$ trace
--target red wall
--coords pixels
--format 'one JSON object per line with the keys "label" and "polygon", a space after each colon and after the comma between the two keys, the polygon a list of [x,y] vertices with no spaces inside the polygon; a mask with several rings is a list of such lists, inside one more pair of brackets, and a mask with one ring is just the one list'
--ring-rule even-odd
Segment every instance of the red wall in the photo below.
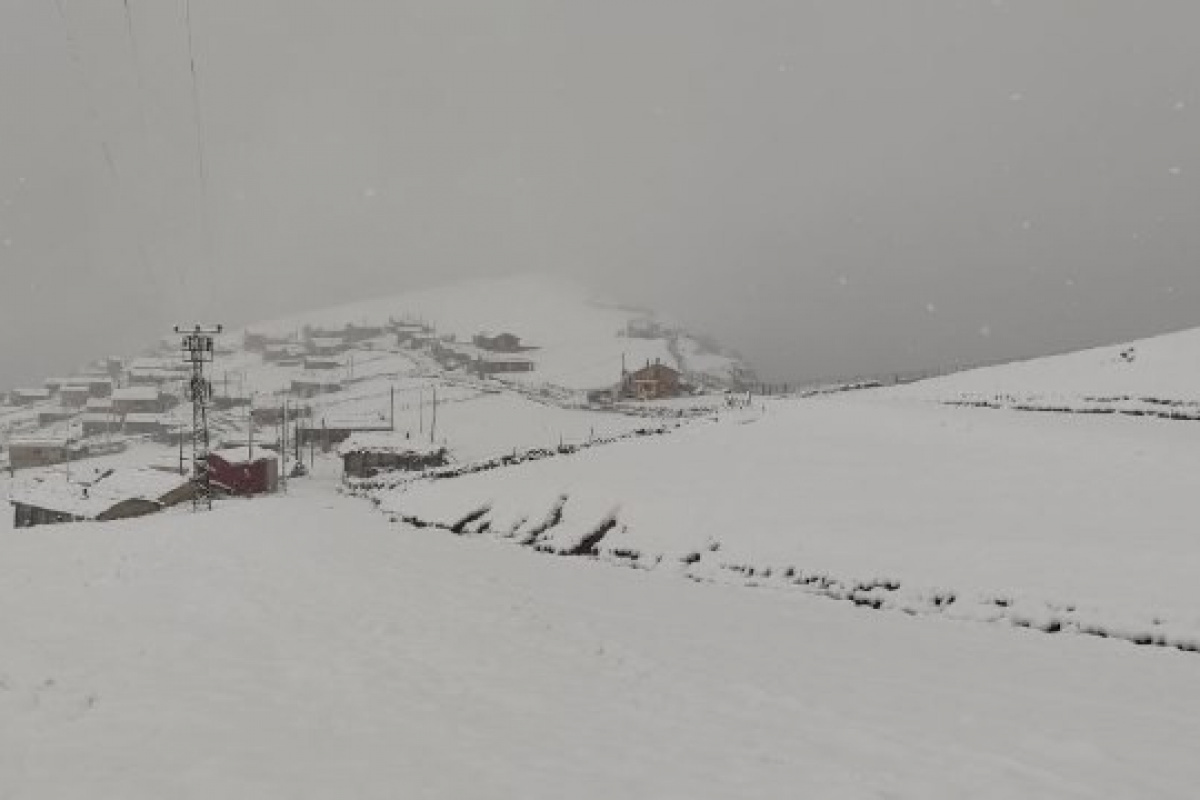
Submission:
{"label": "red wall", "polygon": [[210,455],[209,460],[210,480],[229,488],[233,495],[242,496],[270,493],[276,491],[277,477],[277,462],[270,459],[264,459],[248,465],[239,464],[234,465],[215,455]]}

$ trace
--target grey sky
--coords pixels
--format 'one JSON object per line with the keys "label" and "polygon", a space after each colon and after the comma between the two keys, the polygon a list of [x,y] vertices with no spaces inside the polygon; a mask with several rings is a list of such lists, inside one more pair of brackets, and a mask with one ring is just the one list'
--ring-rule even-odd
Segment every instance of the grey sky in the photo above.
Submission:
{"label": "grey sky", "polygon": [[533,270],[573,273],[629,301],[660,308],[739,347],[767,374],[791,379],[929,366],[1047,351],[1199,324],[1200,98],[1200,7],[1192,0],[1039,0],[980,2],[876,0],[622,0],[563,2],[524,0],[190,0],[207,183],[200,183],[184,0],[130,0],[134,37],[128,36],[123,0],[5,0],[0,6],[0,385],[32,380],[88,357],[142,343],[180,319],[246,320],[460,277]]}

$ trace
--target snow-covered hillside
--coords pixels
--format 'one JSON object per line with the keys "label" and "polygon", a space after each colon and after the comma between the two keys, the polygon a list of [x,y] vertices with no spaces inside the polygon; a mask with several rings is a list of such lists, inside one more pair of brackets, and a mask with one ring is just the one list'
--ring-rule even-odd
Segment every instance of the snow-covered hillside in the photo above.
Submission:
{"label": "snow-covered hillside", "polygon": [[[888,389],[766,399],[721,394],[615,407],[581,404],[579,390],[610,382],[624,352],[719,375],[736,362],[636,312],[589,304],[571,287],[525,277],[423,292],[252,327],[256,335],[418,319],[460,339],[507,329],[535,347],[536,372],[497,380],[439,362],[432,336],[420,347],[380,332],[342,349],[333,368],[272,361],[238,332],[225,338],[213,375],[228,409],[213,412],[216,445],[248,444],[250,409],[294,400],[298,381],[335,387],[296,403],[320,429],[394,428],[377,436],[449,447],[453,463],[428,471],[344,480],[336,449],[308,448],[310,473],[273,498],[220,501],[210,515],[175,509],[139,521],[13,529],[6,514],[0,535],[0,797],[846,797],[1193,797],[1200,778],[1194,743],[1200,739],[1200,595],[1191,490],[1200,469],[1200,427],[1143,409],[1200,410],[1200,335],[1189,334]],[[80,440],[110,447],[86,462],[0,475],[0,495],[13,483],[80,469],[178,465],[178,441],[104,432]],[[37,422],[52,400],[0,413],[9,431],[76,436],[81,419]],[[1100,415],[998,412],[978,405],[1122,411]],[[254,427],[256,446],[275,444],[276,426]]]}
{"label": "snow-covered hillside", "polygon": [[619,444],[564,460],[406,487],[383,498],[385,507],[399,517],[443,527],[485,531],[488,535],[559,553],[588,552],[610,561],[682,573],[697,579],[748,581],[825,594],[865,605],[1068,631],[1081,631],[1200,650],[1200,595],[1192,578],[1200,568],[1200,552],[1192,532],[1192,487],[1200,470],[1200,426],[1111,418],[1001,414],[900,401],[882,392],[769,403],[764,417],[695,428],[664,439]]}
{"label": "snow-covered hillside", "polygon": [[1139,398],[1189,402],[1200,400],[1200,328],[1139,341],[959,373],[914,384],[899,391],[902,395],[940,399],[953,399],[964,396],[991,397],[1006,395],[1014,398],[1077,401],[1088,399]]}
{"label": "snow-covered hillside", "polygon": [[211,514],[164,517],[104,527],[64,526],[0,539],[0,796],[11,798],[400,798],[841,798],[1192,798],[1199,780],[1200,697],[1194,656],[870,612],[813,599],[668,579],[390,524],[363,503],[329,494],[318,483],[286,498],[226,504]]}
{"label": "snow-covered hillside", "polygon": [[[620,381],[622,362],[631,370],[659,360],[700,377],[707,376],[726,383],[749,375],[749,368],[739,359],[713,351],[678,329],[656,325],[646,312],[598,302],[580,284],[561,278],[534,273],[503,278],[468,281],[296,315],[288,318],[249,326],[250,330],[286,335],[308,326],[338,331],[348,324],[384,324],[390,319],[424,321],[435,327],[438,335],[453,335],[459,342],[470,342],[476,334],[510,332],[520,337],[536,364],[535,374],[514,380],[552,384],[578,390],[608,387]],[[655,334],[649,338],[636,334],[647,329]]]}

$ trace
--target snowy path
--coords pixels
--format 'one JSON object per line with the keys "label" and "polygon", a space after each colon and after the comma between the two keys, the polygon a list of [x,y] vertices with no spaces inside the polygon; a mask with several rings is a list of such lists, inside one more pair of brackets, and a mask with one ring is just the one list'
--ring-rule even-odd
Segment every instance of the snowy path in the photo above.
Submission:
{"label": "snowy path", "polygon": [[540,555],[497,543],[390,525],[368,505],[310,489],[307,496],[230,504],[205,517],[178,515],[108,526],[71,526],[0,536],[0,798],[210,798],[913,797],[1194,797],[1200,776],[1194,745],[1200,738],[1200,662],[1194,656],[859,610],[793,594],[694,584],[674,578]]}

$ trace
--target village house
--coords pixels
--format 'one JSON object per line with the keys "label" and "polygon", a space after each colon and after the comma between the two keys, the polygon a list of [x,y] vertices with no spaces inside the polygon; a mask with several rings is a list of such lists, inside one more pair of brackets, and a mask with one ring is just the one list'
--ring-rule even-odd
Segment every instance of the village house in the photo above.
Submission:
{"label": "village house", "polygon": [[129,387],[137,387],[144,386],[157,387],[182,378],[175,373],[159,369],[131,369],[127,374],[127,383]]}
{"label": "village house", "polygon": [[249,395],[234,393],[222,393],[215,395],[212,399],[212,408],[217,411],[228,411],[250,406],[252,401]]}
{"label": "village house", "polygon": [[303,399],[308,399],[341,391],[343,387],[342,383],[338,380],[320,375],[295,377],[290,384],[290,394]]}
{"label": "village house", "polygon": [[276,347],[280,347],[288,344],[293,340],[287,336],[269,334],[262,332],[255,332],[247,330],[244,334],[243,339],[243,348],[248,351],[261,353],[269,348]]}
{"label": "village house", "polygon": [[385,326],[366,323],[348,323],[345,327],[342,335],[345,341],[350,344],[356,344],[381,337],[387,333],[387,329]]}
{"label": "village house", "polygon": [[346,368],[346,362],[337,357],[315,356],[306,356],[303,361],[303,366],[305,370],[320,371],[331,371]]}
{"label": "village house", "polygon": [[89,398],[105,398],[112,396],[114,389],[114,382],[112,378],[106,375],[91,374],[87,374],[71,379],[71,385],[87,387]]}
{"label": "village house", "polygon": [[659,362],[654,362],[639,370],[624,375],[622,383],[622,396],[643,400],[670,398],[679,396],[682,390],[681,377],[678,371]]}
{"label": "village house", "polygon": [[434,347],[439,342],[439,338],[435,334],[429,333],[419,333],[409,337],[405,343],[408,349],[413,350],[420,350]]}
{"label": "village house", "polygon": [[90,387],[85,384],[70,383],[62,386],[59,391],[59,401],[64,407],[81,409],[85,407],[87,402],[92,396]]}
{"label": "village house", "polygon": [[171,426],[171,419],[163,414],[155,413],[132,412],[124,415],[122,430],[126,435],[149,437],[153,439],[162,439]]}
{"label": "village house", "polygon": [[48,401],[51,397],[51,393],[48,389],[28,388],[19,388],[9,393],[9,404],[16,406],[26,406]]}
{"label": "village house", "polygon": [[344,477],[362,479],[371,478],[383,472],[396,471],[419,471],[448,464],[447,448],[420,444],[399,436],[392,432],[382,433],[355,433],[338,448],[344,467]]}
{"label": "village house", "polygon": [[85,405],[84,409],[87,413],[96,414],[109,414],[113,413],[113,400],[110,396],[105,398],[89,398]]}
{"label": "village house", "polygon": [[14,528],[23,529],[41,525],[88,521],[108,521],[146,516],[191,499],[196,488],[186,477],[149,469],[123,469],[100,472],[86,479],[71,481],[64,475],[56,474],[14,486],[10,501],[14,509]]}
{"label": "village house", "polygon": [[67,379],[61,378],[50,378],[45,381],[44,385],[47,391],[52,395],[57,394],[62,386],[68,382]]}
{"label": "village house", "polygon": [[14,470],[51,466],[68,462],[80,453],[69,439],[60,437],[16,438],[8,443],[10,468]]}
{"label": "village house", "polygon": [[382,415],[358,418],[324,418],[319,421],[297,426],[296,433],[297,447],[318,447],[324,452],[328,452],[344,443],[356,434],[369,433],[392,433],[391,422]]}
{"label": "village house", "polygon": [[394,333],[398,345],[403,345],[416,337],[427,335],[431,332],[426,326],[418,323],[393,321],[391,325],[392,332]]}
{"label": "village house", "polygon": [[274,345],[266,347],[262,353],[264,363],[269,363],[281,366],[300,365],[306,350],[298,344],[290,343],[281,345]]}
{"label": "village house", "polygon": [[309,339],[307,346],[308,354],[312,356],[337,356],[347,351],[350,347],[342,336],[315,336]]}
{"label": "village house", "polygon": [[496,353],[517,353],[530,348],[522,347],[520,338],[514,334],[506,332],[495,334],[488,332],[481,332],[473,337],[473,344],[481,349]]}
{"label": "village house", "polygon": [[132,386],[115,390],[112,399],[112,405],[114,412],[121,415],[132,414],[154,414],[163,412],[168,408],[168,404],[163,394],[157,386]]}
{"label": "village house", "polygon": [[217,451],[210,454],[208,464],[210,481],[217,490],[225,494],[242,497],[274,493],[278,488],[280,471],[278,457],[275,453],[259,448],[237,447]]}
{"label": "village house", "polygon": [[39,427],[44,427],[71,420],[78,414],[78,410],[57,407],[40,410],[38,414],[38,423]]}
{"label": "village house", "polygon": [[122,432],[122,423],[120,418],[111,413],[85,413],[80,418],[81,431],[84,438],[115,434]]}
{"label": "village house", "polygon": [[[265,406],[256,406],[251,409],[251,418],[255,426],[266,427],[282,424],[285,417],[285,407],[281,404]],[[311,417],[311,409],[306,406],[289,405],[286,409],[286,417],[290,421]]]}
{"label": "village house", "polygon": [[486,376],[510,373],[525,373],[534,371],[535,363],[526,357],[488,354],[479,357],[474,364],[476,372],[482,376]]}

